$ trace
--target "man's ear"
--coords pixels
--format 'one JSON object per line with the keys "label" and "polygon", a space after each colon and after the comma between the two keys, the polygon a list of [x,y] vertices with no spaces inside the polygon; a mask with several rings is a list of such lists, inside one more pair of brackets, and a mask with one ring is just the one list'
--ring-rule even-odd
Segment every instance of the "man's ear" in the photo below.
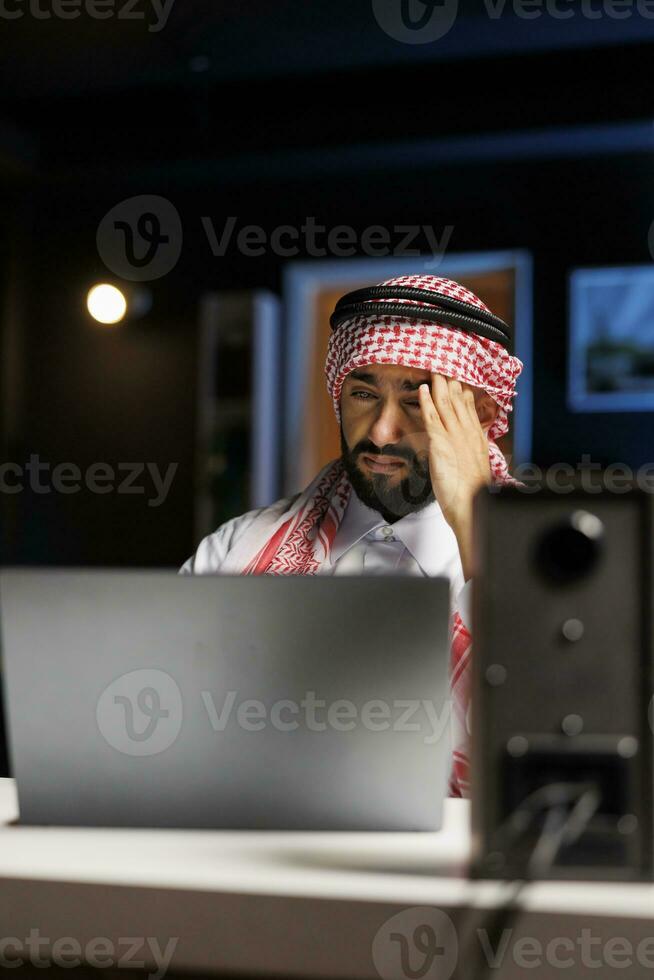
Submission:
{"label": "man's ear", "polygon": [[484,392],[476,401],[476,410],[482,428],[486,434],[496,419],[500,407],[488,393]]}

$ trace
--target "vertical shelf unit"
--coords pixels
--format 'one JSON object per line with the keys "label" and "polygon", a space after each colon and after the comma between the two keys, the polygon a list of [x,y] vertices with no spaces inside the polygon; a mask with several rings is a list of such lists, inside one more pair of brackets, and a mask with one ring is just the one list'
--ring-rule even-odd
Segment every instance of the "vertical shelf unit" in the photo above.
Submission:
{"label": "vertical shelf unit", "polygon": [[226,521],[251,509],[269,505],[280,496],[282,379],[281,374],[281,323],[279,299],[266,290],[208,293],[201,301],[198,352],[198,390],[196,436],[196,466],[194,512],[194,531],[197,542]]}

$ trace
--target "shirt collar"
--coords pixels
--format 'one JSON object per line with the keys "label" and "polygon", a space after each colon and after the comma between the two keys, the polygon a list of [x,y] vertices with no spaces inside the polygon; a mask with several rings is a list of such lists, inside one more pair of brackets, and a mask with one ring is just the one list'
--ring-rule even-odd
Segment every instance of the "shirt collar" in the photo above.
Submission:
{"label": "shirt collar", "polygon": [[[394,534],[410,552],[427,576],[456,575],[460,572],[460,559],[455,534],[447,523],[437,500],[433,501],[420,511],[406,515],[391,525]],[[352,488],[346,511],[331,548],[330,561],[334,563],[368,533],[387,524],[381,514],[363,503]]]}
{"label": "shirt collar", "polygon": [[368,533],[378,527],[384,526],[386,522],[380,514],[363,503],[352,488],[346,510],[332,545],[330,556],[332,563],[336,562],[344,553],[352,547],[363,537]]}

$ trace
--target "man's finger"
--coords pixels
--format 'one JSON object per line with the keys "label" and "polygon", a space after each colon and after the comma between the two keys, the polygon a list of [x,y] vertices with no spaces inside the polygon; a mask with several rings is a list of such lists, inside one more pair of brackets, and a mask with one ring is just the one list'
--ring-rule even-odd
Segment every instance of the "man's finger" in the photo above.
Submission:
{"label": "man's finger", "polygon": [[432,389],[433,399],[441,420],[446,429],[450,430],[455,426],[458,420],[451,402],[449,391],[448,382],[446,378],[438,373],[432,372]]}
{"label": "man's finger", "polygon": [[429,387],[426,383],[419,386],[418,393],[420,406],[424,424],[426,429],[444,432],[445,428],[436,406],[430,393]]}
{"label": "man's finger", "polygon": [[466,387],[463,393],[463,398],[471,423],[476,427],[479,423],[479,418],[477,412],[475,401],[474,392],[470,387]]}
{"label": "man's finger", "polygon": [[465,409],[466,421],[461,417],[462,423],[468,428],[472,427],[472,429],[476,434],[487,438],[480,421],[475,402],[475,398],[473,388],[465,383],[462,387],[460,398],[462,405]]}
{"label": "man's finger", "polygon": [[450,399],[454,411],[459,422],[464,428],[469,429],[471,420],[466,402],[466,393],[463,388],[461,383],[455,379],[447,379]]}

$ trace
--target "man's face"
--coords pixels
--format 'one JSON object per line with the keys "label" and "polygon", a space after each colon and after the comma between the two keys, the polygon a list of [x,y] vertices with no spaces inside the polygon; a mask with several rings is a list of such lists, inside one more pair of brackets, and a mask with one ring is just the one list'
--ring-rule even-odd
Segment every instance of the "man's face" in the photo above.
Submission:
{"label": "man's face", "polygon": [[[353,370],[345,379],[340,399],[341,417],[341,448],[344,465],[353,488],[363,503],[380,513],[390,523],[409,513],[419,511],[434,500],[428,461],[428,441],[418,396],[418,386],[425,382],[431,387],[431,373],[426,370],[394,365],[373,364]],[[486,431],[495,415],[497,406],[484,391],[470,386],[473,390],[479,418]]]}

